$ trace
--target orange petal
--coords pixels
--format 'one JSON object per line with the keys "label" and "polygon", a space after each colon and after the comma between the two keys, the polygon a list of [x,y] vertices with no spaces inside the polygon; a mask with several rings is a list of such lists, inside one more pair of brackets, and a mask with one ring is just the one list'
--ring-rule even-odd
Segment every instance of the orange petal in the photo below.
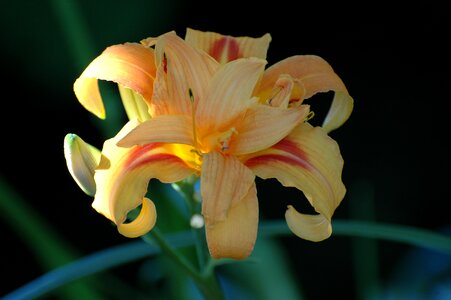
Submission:
{"label": "orange petal", "polygon": [[320,57],[312,55],[299,55],[290,57],[275,64],[266,70],[257,94],[262,97],[268,97],[271,93],[273,87],[281,75],[287,74],[297,80],[304,90],[300,95],[304,97],[301,100],[309,98],[319,92],[335,91],[335,95],[331,106],[322,126],[327,133],[341,126],[349,117],[353,108],[353,100],[339,76],[335,73],[330,65]]}
{"label": "orange petal", "polygon": [[130,147],[136,145],[142,145],[150,143],[160,142],[193,145],[192,120],[188,116],[174,115],[160,115],[146,121],[135,128],[128,133],[118,142],[118,146],[125,147]]}
{"label": "orange petal", "polygon": [[203,155],[201,178],[202,212],[205,221],[208,245],[212,256],[216,258],[222,257],[241,258],[247,257],[252,249],[255,242],[258,220],[258,208],[254,178],[254,174],[236,158],[232,156],[224,156],[216,152],[212,152]]}
{"label": "orange petal", "polygon": [[306,105],[289,109],[276,107],[271,107],[266,105],[256,104],[246,111],[245,117],[242,120],[236,127],[237,134],[234,137],[236,138],[230,144],[230,153],[237,155],[241,155],[256,152],[267,148],[275,144],[284,138],[301,122],[305,120],[310,108]]}
{"label": "orange petal", "polygon": [[212,257],[216,259],[221,258],[230,258],[239,260],[247,258],[252,252],[257,238],[259,212],[258,211],[258,202],[255,184],[253,184],[244,198],[239,201],[236,205],[230,208],[227,217],[224,221],[218,222],[213,226],[206,226],[206,235],[209,251]]}
{"label": "orange petal", "polygon": [[270,34],[266,34],[259,38],[245,37],[234,37],[213,32],[204,32],[188,28],[186,34],[185,39],[187,43],[198,49],[202,49],[222,64],[240,58],[255,57],[265,59],[271,38]]}
{"label": "orange petal", "polygon": [[158,37],[155,48],[157,60],[157,64],[159,67],[155,84],[155,89],[152,100],[151,111],[152,116],[162,114],[181,114],[190,115],[199,98],[203,98],[209,82],[213,74],[218,68],[218,63],[211,58],[207,54],[192,47],[174,33],[175,32],[171,32]]}
{"label": "orange petal", "polygon": [[287,187],[294,187],[302,191],[310,203],[320,216],[313,217],[294,213],[293,211],[287,212],[287,221],[294,233],[306,239],[317,241],[330,236],[329,228],[332,215],[342,200],[346,191],[341,179],[343,161],[337,143],[329,137],[321,127],[313,128],[309,123],[301,123],[290,135],[269,149],[257,153],[246,159],[245,165],[252,169],[255,174],[262,178],[275,178]]}
{"label": "orange petal", "polygon": [[99,56],[91,62],[74,84],[74,92],[80,103],[88,110],[100,118],[105,119],[105,111],[98,85],[97,80],[106,80],[115,82],[140,94],[149,105],[153,90],[153,83],[156,71],[154,54],[153,50],[136,43],[127,43],[109,47]]}
{"label": "orange petal", "polygon": [[221,66],[217,73],[212,78],[205,97],[199,101],[196,112],[196,124],[200,132],[213,132],[228,124],[234,119],[245,111],[252,102],[251,97],[256,84],[262,75],[266,61],[254,58],[242,59],[233,61]]}
{"label": "orange petal", "polygon": [[106,141],[103,148],[101,160],[94,177],[97,189],[94,201],[92,205],[98,212],[104,215],[118,225],[124,223],[129,212],[137,207],[142,203],[144,196],[147,192],[148,183],[150,179],[155,178],[166,183],[170,183],[182,180],[192,174],[193,170],[181,159],[170,150],[173,148],[165,148],[164,144],[153,143],[142,146],[136,146],[129,148],[121,148],[116,145],[119,140],[139,123],[130,121],[115,137]]}

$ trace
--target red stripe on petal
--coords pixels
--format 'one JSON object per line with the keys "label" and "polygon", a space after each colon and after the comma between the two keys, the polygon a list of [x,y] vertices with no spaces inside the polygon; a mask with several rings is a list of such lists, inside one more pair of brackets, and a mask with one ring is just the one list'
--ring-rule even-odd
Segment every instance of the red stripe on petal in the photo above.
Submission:
{"label": "red stripe on petal", "polygon": [[283,139],[272,147],[272,148],[284,151],[289,153],[297,157],[302,160],[307,161],[307,155],[302,149],[301,150],[297,144],[287,139]]}
{"label": "red stripe on petal", "polygon": [[163,153],[159,153],[152,155],[148,156],[143,159],[136,161],[131,165],[130,166],[131,169],[138,168],[142,166],[146,165],[152,162],[160,162],[164,160],[178,163],[185,164],[183,160],[176,156],[171,154]]}
{"label": "red stripe on petal", "polygon": [[281,150],[287,154],[266,154],[259,156],[254,157],[246,161],[246,166],[251,167],[259,164],[263,164],[272,161],[277,161],[286,163],[292,165],[296,165],[301,167],[305,169],[311,169],[312,167],[307,158],[307,154],[303,150],[299,148],[297,144],[289,140],[285,139],[279,142],[272,147],[272,149]]}
{"label": "red stripe on petal", "polygon": [[126,162],[127,166],[128,164],[132,164],[136,161],[139,160],[140,157],[146,154],[150,151],[162,145],[162,143],[151,143],[141,146],[136,146],[132,153],[129,154]]}
{"label": "red stripe on petal", "polygon": [[239,58],[240,56],[239,49],[239,45],[237,41],[232,37],[227,36],[219,39],[214,42],[209,51],[209,54],[218,61],[221,62],[221,61],[225,52],[226,56],[227,61],[231,61]]}
{"label": "red stripe on petal", "polygon": [[129,154],[125,163],[126,166],[130,169],[138,168],[148,163],[153,161],[166,160],[177,160],[184,164],[183,160],[173,154],[156,152],[155,154],[150,154],[151,151],[157,148],[162,146],[162,143],[153,143],[140,146],[136,146],[132,153]]}
{"label": "red stripe on petal", "polygon": [[309,169],[312,167],[311,166],[307,161],[295,156],[288,156],[277,154],[266,154],[268,155],[263,155],[254,157],[246,161],[245,165],[250,168],[252,168],[252,167],[260,164],[264,164],[272,161],[283,162],[292,165],[296,165],[301,167],[305,169]]}

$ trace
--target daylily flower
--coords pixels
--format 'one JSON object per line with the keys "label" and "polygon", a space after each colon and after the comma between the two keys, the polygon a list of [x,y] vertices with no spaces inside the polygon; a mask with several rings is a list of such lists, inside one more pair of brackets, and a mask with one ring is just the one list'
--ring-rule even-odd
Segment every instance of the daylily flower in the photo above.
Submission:
{"label": "daylily flower", "polygon": [[[155,225],[156,211],[153,202],[145,197],[149,181],[155,177],[164,183],[177,182],[194,174],[200,177],[202,208],[208,246],[213,258],[227,257],[241,259],[250,255],[256,241],[259,215],[255,176],[262,178],[276,178],[282,185],[300,189],[318,214],[313,215],[301,214],[289,205],[285,215],[288,226],[298,236],[316,242],[331,236],[331,217],[346,193],[341,178],[343,163],[338,144],[326,134],[344,123],[351,113],[353,101],[342,82],[327,62],[316,56],[292,56],[266,69],[266,53],[271,39],[268,33],[260,38],[234,37],[188,29],[185,41],[171,31],[156,38],[144,39],[141,44],[130,43],[109,47],[90,64],[74,84],[75,93],[80,102],[90,111],[101,118],[105,117],[102,100],[97,85],[97,79],[117,82],[130,120],[118,134],[104,143],[100,161],[94,172],[96,189],[93,207],[117,225],[119,232],[128,237],[136,237],[147,233]],[[334,100],[322,127],[313,127],[307,122],[312,115],[310,109],[303,101],[317,93],[335,90]],[[142,204],[140,215],[130,223],[126,223],[127,214]]]}

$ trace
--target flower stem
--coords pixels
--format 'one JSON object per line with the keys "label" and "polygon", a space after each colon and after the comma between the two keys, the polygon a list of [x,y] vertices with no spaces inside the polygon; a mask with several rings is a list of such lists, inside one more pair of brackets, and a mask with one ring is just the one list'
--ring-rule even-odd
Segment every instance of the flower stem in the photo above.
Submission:
{"label": "flower stem", "polygon": [[[190,177],[183,181],[176,183],[172,185],[175,191],[177,191],[185,201],[187,205],[190,215],[193,216],[196,214],[200,214],[200,207],[199,202],[195,198],[195,189],[194,185],[197,180],[197,177]],[[199,228],[191,228],[192,231],[195,237],[195,246],[199,268],[201,270],[205,269],[206,261],[205,263],[206,258],[205,247],[203,231]]]}
{"label": "flower stem", "polygon": [[166,254],[169,258],[190,276],[194,281],[205,297],[206,300],[220,300],[225,299],[214,272],[202,273],[197,272],[188,260],[177,252],[164,238],[157,228],[154,228],[149,234],[143,237],[143,241],[149,241],[149,236],[151,236],[156,244],[158,244],[162,252]]}

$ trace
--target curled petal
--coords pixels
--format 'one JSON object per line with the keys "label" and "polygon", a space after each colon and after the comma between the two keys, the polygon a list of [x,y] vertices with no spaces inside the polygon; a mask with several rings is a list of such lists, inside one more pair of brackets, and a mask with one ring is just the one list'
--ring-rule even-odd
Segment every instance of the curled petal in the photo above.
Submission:
{"label": "curled petal", "polygon": [[329,132],[340,127],[349,117],[353,109],[353,98],[346,92],[341,91],[337,91],[334,96],[332,104],[323,122],[322,126],[326,132]]}
{"label": "curled petal", "polygon": [[117,228],[120,233],[125,236],[131,238],[135,238],[143,235],[150,231],[154,227],[156,220],[157,215],[155,205],[150,199],[144,197],[141,209],[139,214],[132,222],[119,224]]}
{"label": "curled petal", "polygon": [[335,95],[331,106],[322,126],[327,133],[341,126],[349,117],[353,109],[353,100],[339,76],[335,73],[330,65],[320,57],[312,55],[300,55],[290,57],[279,62],[273,65],[266,70],[257,93],[262,98],[269,96],[273,87],[281,75],[288,74],[299,82],[299,86],[305,89],[298,95],[303,97],[300,101],[309,98],[319,92],[335,91]]}
{"label": "curled petal", "polygon": [[267,104],[274,107],[288,108],[289,102],[291,98],[293,91],[294,84],[291,76],[285,74],[281,74],[277,80],[270,95],[267,100]]}
{"label": "curled petal", "polygon": [[144,196],[147,192],[148,183],[153,177],[165,183],[171,183],[182,180],[193,173],[193,169],[189,167],[186,163],[173,152],[171,148],[166,148],[164,144],[156,143],[139,146],[135,146],[128,148],[121,148],[116,145],[119,140],[137,125],[137,122],[129,121],[117,136],[105,142],[102,152],[102,157],[94,177],[96,182],[97,188],[94,201],[92,205],[98,212],[104,215],[118,225],[124,223],[129,212],[137,207],[142,203]]}
{"label": "curled petal", "polygon": [[120,84],[118,84],[120,95],[126,112],[129,120],[136,118],[141,122],[147,121],[146,120],[150,119],[149,108],[141,95],[130,89],[124,87]]}
{"label": "curled petal", "polygon": [[94,197],[96,190],[96,185],[94,179],[94,172],[100,161],[101,154],[98,149],[82,140],[81,138],[74,134],[66,134],[64,141],[64,155],[68,169],[73,178],[81,189],[87,194]]}
{"label": "curled petal", "polygon": [[97,79],[103,80],[112,81],[132,90],[141,95],[149,105],[153,91],[153,83],[156,72],[155,59],[153,49],[145,47],[143,45],[135,43],[127,43],[109,47],[99,56],[91,62],[74,84],[74,92],[80,103],[89,111],[101,119],[105,119],[105,111],[99,89]]}
{"label": "curled petal", "polygon": [[299,237],[312,241],[317,242],[329,238],[332,232],[332,227],[330,221],[320,214],[316,215],[309,215],[300,213],[295,210],[290,204],[285,214],[285,218],[288,226],[293,233]]}
{"label": "curled petal", "polygon": [[205,32],[188,28],[186,34],[185,39],[187,43],[198,49],[202,49],[222,64],[240,58],[255,57],[265,59],[271,38],[270,34],[266,34],[259,38],[245,37],[234,37],[213,32]]}
{"label": "curled petal", "polygon": [[258,222],[258,208],[255,185],[253,173],[236,158],[232,156],[224,156],[220,153],[212,152],[203,155],[203,160],[201,176],[202,212],[204,217],[206,229],[208,246],[211,254],[214,258],[227,257],[239,259],[247,257],[252,250],[255,242]]}
{"label": "curled petal", "polygon": [[[296,214],[292,211],[287,212],[287,220],[291,229],[298,235],[306,239],[317,241],[330,236],[329,227],[333,213],[344,197],[346,191],[341,179],[343,161],[337,143],[329,137],[321,127],[313,127],[307,123],[301,123],[289,136],[270,148],[255,154],[245,159],[245,165],[252,169],[256,175],[262,178],[275,178],[285,186],[294,187],[302,191],[319,216],[308,216],[301,214]],[[298,226],[305,227],[301,230]]]}

